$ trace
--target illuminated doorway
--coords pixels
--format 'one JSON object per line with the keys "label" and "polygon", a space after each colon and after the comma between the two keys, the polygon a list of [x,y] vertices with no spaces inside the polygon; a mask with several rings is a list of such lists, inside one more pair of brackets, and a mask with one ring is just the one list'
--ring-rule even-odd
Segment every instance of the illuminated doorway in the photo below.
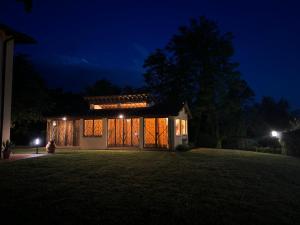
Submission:
{"label": "illuminated doorway", "polygon": [[113,147],[118,147],[135,146],[139,146],[139,119],[137,118],[130,118],[126,119],[121,118],[123,119],[108,119],[108,146]]}
{"label": "illuminated doorway", "polygon": [[144,121],[144,147],[147,148],[167,148],[169,147],[168,140],[168,118],[145,118]]}
{"label": "illuminated doorway", "polygon": [[[67,121],[59,120],[56,120],[48,122],[47,131],[48,136],[47,138],[49,141],[53,139],[55,140],[55,144],[58,146],[79,146],[79,135],[80,137],[79,130],[80,124],[79,120],[65,120]],[[56,123],[55,124],[55,125],[52,124]]]}

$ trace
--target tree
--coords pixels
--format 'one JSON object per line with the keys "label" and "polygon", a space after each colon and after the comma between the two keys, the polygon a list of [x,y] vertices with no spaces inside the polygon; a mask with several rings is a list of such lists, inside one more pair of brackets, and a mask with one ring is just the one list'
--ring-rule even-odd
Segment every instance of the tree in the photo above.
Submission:
{"label": "tree", "polygon": [[249,128],[250,130],[249,134],[253,137],[258,137],[256,138],[268,136],[271,130],[286,131],[290,129],[292,124],[293,118],[289,110],[289,106],[288,102],[284,99],[280,99],[279,101],[275,101],[272,97],[263,97],[260,103],[256,103],[250,110],[251,119]]}
{"label": "tree", "polygon": [[239,64],[231,60],[234,53],[232,42],[233,37],[232,33],[221,33],[216,23],[201,16],[199,20],[191,19],[189,26],[180,27],[178,33],[172,37],[170,41],[165,48],[157,50],[146,59],[144,66],[146,70],[144,76],[147,88],[164,101],[176,103],[186,101],[190,104],[193,115],[193,122],[194,140],[197,144],[203,132],[208,133],[215,139],[215,144],[218,148],[222,146],[222,141],[230,135],[237,135],[239,131],[238,127],[242,124],[243,110],[251,98],[254,94],[245,81],[241,79],[240,73],[237,69]]}
{"label": "tree", "polygon": [[32,9],[32,0],[15,0],[18,2],[22,2],[24,4],[24,8],[26,12],[30,12]]}
{"label": "tree", "polygon": [[40,127],[43,120],[43,114],[47,112],[51,109],[51,104],[50,99],[48,94],[48,90],[45,82],[40,75],[35,69],[28,56],[24,55],[16,55],[14,61],[12,99],[12,139],[16,142],[22,141],[22,145],[29,137],[29,133],[35,133],[31,131],[37,129],[34,127]]}
{"label": "tree", "polygon": [[113,84],[109,81],[105,79],[102,79],[97,81],[92,85],[87,87],[85,91],[85,94],[91,96],[112,95],[119,94],[121,93],[121,88],[116,85]]}
{"label": "tree", "polygon": [[50,102],[52,103],[52,107],[50,111],[49,109],[48,114],[51,116],[63,116],[72,114],[74,115],[85,112],[88,108],[88,104],[87,103],[84,99],[82,93],[77,93],[67,92],[60,88],[56,89],[49,89],[48,91],[50,98]]}

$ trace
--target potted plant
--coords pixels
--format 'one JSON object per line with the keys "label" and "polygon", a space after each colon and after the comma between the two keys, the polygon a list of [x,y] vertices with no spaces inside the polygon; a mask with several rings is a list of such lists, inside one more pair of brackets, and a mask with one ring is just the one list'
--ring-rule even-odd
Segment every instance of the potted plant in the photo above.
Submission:
{"label": "potted plant", "polygon": [[2,143],[2,147],[3,159],[9,159],[11,153],[12,143],[12,142],[8,140]]}
{"label": "potted plant", "polygon": [[56,145],[55,146],[55,141],[54,140],[50,140],[46,146],[46,149],[48,153],[55,153]]}

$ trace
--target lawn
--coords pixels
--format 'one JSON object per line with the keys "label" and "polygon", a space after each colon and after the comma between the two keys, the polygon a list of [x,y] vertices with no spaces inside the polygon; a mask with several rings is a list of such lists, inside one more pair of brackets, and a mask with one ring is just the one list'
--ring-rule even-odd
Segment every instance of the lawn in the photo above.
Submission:
{"label": "lawn", "polygon": [[184,153],[141,151],[76,151],[64,150],[54,155],[11,162],[0,162],[0,207],[1,221],[5,218],[9,219],[11,224],[140,224],[228,224],[232,225],[251,224],[300,224],[300,159],[285,156],[251,152],[223,150],[200,149]]}

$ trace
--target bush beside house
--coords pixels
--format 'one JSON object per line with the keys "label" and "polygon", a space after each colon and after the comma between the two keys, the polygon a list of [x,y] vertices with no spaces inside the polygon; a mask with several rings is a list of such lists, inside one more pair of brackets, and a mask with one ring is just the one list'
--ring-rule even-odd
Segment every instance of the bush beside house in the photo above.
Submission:
{"label": "bush beside house", "polygon": [[282,134],[282,141],[284,149],[285,154],[289,155],[294,156],[300,157],[300,129],[297,129],[297,130],[286,132]]}

